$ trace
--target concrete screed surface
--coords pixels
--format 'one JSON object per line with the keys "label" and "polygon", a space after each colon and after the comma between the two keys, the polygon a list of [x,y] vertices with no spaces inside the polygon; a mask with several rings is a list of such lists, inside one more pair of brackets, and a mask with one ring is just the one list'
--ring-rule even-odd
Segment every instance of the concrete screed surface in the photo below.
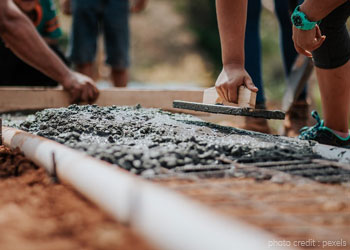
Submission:
{"label": "concrete screed surface", "polygon": [[30,116],[22,123],[5,120],[5,125],[14,126],[31,133],[51,139],[68,146],[85,152],[90,155],[117,165],[134,173],[149,177],[156,175],[172,173],[175,168],[212,168],[225,169],[232,167],[232,163],[251,163],[271,161],[288,161],[322,158],[312,152],[312,143],[291,138],[269,135],[220,126],[204,122],[197,118],[189,115],[165,112],[158,109],[145,109],[140,106],[132,107],[99,107],[95,105],[80,106],[72,105],[68,108],[52,109],[47,109]]}

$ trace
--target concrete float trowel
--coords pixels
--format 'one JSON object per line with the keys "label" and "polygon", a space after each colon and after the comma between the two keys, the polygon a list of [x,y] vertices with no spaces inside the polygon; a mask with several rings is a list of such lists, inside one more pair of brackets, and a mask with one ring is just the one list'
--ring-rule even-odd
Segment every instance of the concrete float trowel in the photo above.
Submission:
{"label": "concrete float trowel", "polygon": [[256,94],[244,86],[239,87],[238,100],[238,105],[233,103],[229,103],[222,100],[214,87],[204,90],[203,99],[203,103],[189,102],[176,100],[172,103],[174,108],[213,113],[220,114],[240,116],[246,116],[258,118],[283,120],[285,117],[285,113],[281,111],[277,110],[272,111],[260,109],[255,109]]}

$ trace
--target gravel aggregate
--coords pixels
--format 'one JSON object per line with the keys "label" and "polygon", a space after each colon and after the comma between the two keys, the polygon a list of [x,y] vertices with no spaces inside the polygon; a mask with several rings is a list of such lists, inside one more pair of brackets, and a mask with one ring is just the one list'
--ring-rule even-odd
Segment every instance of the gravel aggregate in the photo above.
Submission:
{"label": "gravel aggregate", "polygon": [[166,173],[177,167],[186,166],[229,165],[233,162],[249,163],[272,161],[309,159],[320,158],[320,156],[313,154],[310,142],[283,137],[263,134],[221,126],[205,122],[193,116],[182,114],[176,114],[156,109],[146,109],[138,105],[134,107],[99,107],[95,105],[80,106],[72,105],[67,108],[49,109],[38,112],[34,115],[27,116],[24,122],[12,121],[9,117],[5,117],[4,124],[17,127],[34,134],[48,138],[71,147],[85,152],[90,155],[117,165],[136,174],[152,175]]}

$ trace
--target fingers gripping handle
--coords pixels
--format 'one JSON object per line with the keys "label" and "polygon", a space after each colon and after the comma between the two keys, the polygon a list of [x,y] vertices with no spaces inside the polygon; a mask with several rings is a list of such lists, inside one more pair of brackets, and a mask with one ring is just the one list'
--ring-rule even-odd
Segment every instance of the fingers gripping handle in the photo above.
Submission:
{"label": "fingers gripping handle", "polygon": [[229,106],[235,106],[251,108],[255,108],[256,100],[256,93],[251,91],[247,88],[245,86],[241,86],[239,87],[238,100],[238,105],[236,104],[227,102],[223,100],[222,99],[218,94],[215,88],[216,87],[209,88],[205,90],[204,89],[203,99],[203,103],[208,104],[221,104]]}
{"label": "fingers gripping handle", "polygon": [[256,99],[257,93],[255,92],[253,92],[244,86],[240,86],[239,89],[238,102],[238,106],[243,107],[255,108],[256,103]]}

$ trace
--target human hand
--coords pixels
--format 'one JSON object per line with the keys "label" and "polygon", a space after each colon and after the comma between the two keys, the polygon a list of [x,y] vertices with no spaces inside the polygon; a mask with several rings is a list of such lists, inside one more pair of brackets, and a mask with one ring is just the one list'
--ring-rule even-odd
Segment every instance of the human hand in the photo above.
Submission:
{"label": "human hand", "polygon": [[60,3],[63,13],[67,15],[71,15],[72,13],[71,4],[71,0],[60,0]]}
{"label": "human hand", "polygon": [[297,52],[304,55],[308,57],[312,57],[312,56],[311,52],[317,49],[322,45],[326,38],[326,36],[322,35],[320,29],[318,25],[316,25],[314,29],[310,30],[303,30],[299,29],[294,26],[293,27],[293,39],[295,48]]}
{"label": "human hand", "polygon": [[145,9],[147,4],[148,0],[135,0],[131,1],[131,12],[136,13],[137,13]]}
{"label": "human hand", "polygon": [[71,73],[62,83],[63,86],[65,90],[69,92],[71,99],[71,103],[75,103],[84,102],[91,103],[95,101],[99,95],[99,91],[98,90],[95,86],[93,80],[86,76],[76,72],[71,72]]}
{"label": "human hand", "polygon": [[239,87],[242,85],[246,86],[250,90],[254,92],[258,92],[258,89],[253,83],[252,79],[243,67],[239,65],[226,65],[223,69],[218,78],[215,85],[217,91],[220,97],[227,102],[236,103],[238,102],[238,95]]}

